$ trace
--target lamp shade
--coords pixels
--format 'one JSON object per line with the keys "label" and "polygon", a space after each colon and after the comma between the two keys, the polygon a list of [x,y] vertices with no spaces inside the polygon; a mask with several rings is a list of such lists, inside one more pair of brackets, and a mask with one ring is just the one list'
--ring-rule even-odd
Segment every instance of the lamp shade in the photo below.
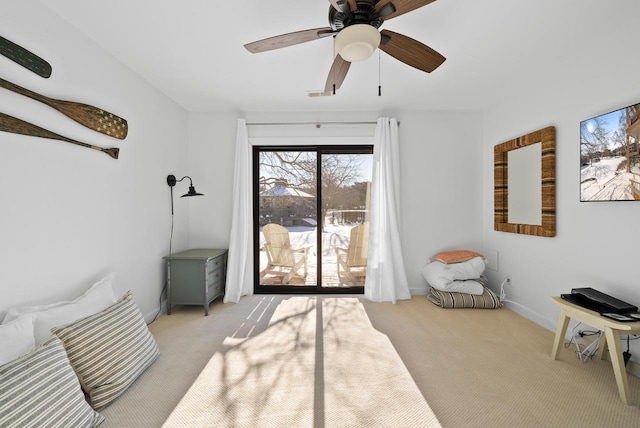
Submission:
{"label": "lamp shade", "polygon": [[374,27],[368,24],[354,24],[345,28],[338,33],[335,38],[335,46],[336,50],[345,61],[354,62],[365,60],[371,56],[380,43],[381,37],[379,31]]}
{"label": "lamp shade", "polygon": [[194,186],[190,184],[188,193],[185,194],[180,197],[184,197],[199,196],[203,195],[203,194],[196,191]]}

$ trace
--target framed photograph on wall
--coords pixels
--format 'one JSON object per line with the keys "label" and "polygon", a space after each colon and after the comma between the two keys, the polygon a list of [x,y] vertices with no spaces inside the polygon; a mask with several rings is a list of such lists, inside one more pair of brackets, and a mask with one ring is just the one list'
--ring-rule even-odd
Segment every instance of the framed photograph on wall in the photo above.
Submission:
{"label": "framed photograph on wall", "polygon": [[580,201],[609,201],[640,200],[640,103],[584,120],[580,124]]}

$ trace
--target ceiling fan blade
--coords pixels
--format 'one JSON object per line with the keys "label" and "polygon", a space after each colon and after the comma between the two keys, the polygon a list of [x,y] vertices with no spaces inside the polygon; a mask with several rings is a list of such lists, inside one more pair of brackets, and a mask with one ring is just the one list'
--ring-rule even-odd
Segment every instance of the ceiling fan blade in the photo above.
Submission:
{"label": "ceiling fan blade", "polygon": [[387,30],[381,30],[381,43],[379,47],[383,51],[404,63],[420,70],[430,73],[440,66],[446,59],[446,58],[436,51],[429,47],[411,38],[395,32]]}
{"label": "ceiling fan blade", "polygon": [[[378,13],[383,9],[388,12],[382,14],[382,18],[386,20],[390,19],[419,8],[424,6],[435,1],[436,0],[381,0],[376,4],[375,8]],[[391,4],[395,7],[394,8],[386,5]],[[395,12],[393,9],[395,8]]]}
{"label": "ceiling fan blade", "polygon": [[284,34],[249,43],[244,45],[247,50],[252,53],[258,53],[281,48],[307,42],[327,36],[332,35],[334,31],[329,27],[323,27]]}
{"label": "ceiling fan blade", "polygon": [[336,11],[343,13],[349,13],[350,11],[350,5],[347,4],[346,0],[329,0],[329,1]]}
{"label": "ceiling fan blade", "polygon": [[351,62],[346,61],[337,53],[329,73],[326,83],[324,92],[333,94],[335,90],[339,89],[345,78],[349,69]]}

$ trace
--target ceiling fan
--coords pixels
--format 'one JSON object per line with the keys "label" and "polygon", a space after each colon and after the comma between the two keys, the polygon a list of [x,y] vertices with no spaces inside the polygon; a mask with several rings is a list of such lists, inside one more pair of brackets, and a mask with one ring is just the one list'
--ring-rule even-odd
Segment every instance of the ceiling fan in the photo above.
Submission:
{"label": "ceiling fan", "polygon": [[431,48],[411,38],[389,30],[377,31],[383,22],[431,3],[436,0],[328,0],[331,4],[328,15],[329,27],[311,29],[284,34],[249,43],[243,46],[251,53],[258,53],[290,46],[330,36],[334,37],[336,54],[323,92],[309,94],[310,96],[331,95],[341,86],[352,62],[361,61],[370,57],[378,46],[383,51],[402,62],[417,69],[430,73],[440,66],[446,58]]}

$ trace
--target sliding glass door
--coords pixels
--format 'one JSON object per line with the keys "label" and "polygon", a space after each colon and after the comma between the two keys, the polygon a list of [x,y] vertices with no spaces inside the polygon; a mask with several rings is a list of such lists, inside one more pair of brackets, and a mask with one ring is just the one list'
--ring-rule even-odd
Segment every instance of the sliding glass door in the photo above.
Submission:
{"label": "sliding glass door", "polygon": [[339,146],[261,147],[255,146],[253,154],[254,188],[254,281],[256,293],[362,293],[367,263],[369,200],[372,171],[372,146]]}

